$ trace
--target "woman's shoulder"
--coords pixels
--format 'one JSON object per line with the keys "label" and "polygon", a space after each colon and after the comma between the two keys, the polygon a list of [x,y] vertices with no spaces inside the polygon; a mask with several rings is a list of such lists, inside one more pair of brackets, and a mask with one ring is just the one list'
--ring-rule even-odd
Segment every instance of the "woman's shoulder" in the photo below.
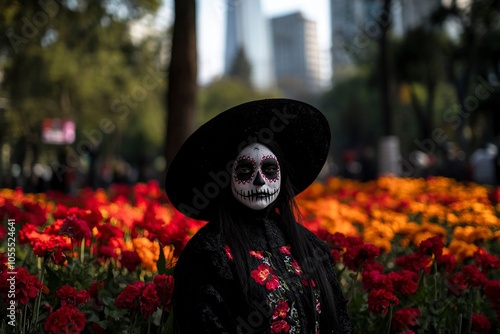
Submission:
{"label": "woman's shoulder", "polygon": [[180,255],[176,265],[176,272],[188,272],[193,273],[198,272],[202,272],[206,273],[212,270],[215,270],[223,264],[224,256],[224,245],[222,236],[218,228],[210,223],[208,223],[199,230],[187,243]]}
{"label": "woman's shoulder", "polygon": [[205,225],[195,233],[187,243],[183,251],[184,252],[188,251],[191,252],[209,252],[219,250],[222,245],[223,247],[223,240],[222,235],[219,228],[213,223],[208,223]]}

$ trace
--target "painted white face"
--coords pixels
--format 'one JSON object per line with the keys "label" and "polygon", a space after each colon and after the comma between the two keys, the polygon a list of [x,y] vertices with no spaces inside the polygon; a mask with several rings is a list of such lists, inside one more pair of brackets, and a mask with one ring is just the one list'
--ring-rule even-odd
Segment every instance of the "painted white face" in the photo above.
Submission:
{"label": "painted white face", "polygon": [[259,143],[255,143],[247,146],[239,153],[233,165],[231,182],[232,188],[232,192],[236,199],[244,205],[255,210],[261,210],[267,207],[277,198],[280,191],[281,179],[280,167],[276,157],[269,148]]}

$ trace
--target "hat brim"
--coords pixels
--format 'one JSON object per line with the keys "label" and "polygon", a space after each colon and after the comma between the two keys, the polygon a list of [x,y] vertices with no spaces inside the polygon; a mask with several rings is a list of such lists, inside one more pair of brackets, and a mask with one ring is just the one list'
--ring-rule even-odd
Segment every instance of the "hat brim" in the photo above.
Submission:
{"label": "hat brim", "polygon": [[195,219],[208,220],[214,211],[216,203],[222,193],[230,184],[232,163],[242,148],[254,142],[277,145],[281,150],[284,158],[293,169],[289,176],[295,195],[306,189],[317,177],[324,165],[329,151],[331,137],[329,125],[323,114],[314,107],[304,102],[287,99],[266,99],[244,103],[231,108],[219,114],[198,128],[183,144],[168,167],[165,183],[165,190],[172,205],[183,214]]}

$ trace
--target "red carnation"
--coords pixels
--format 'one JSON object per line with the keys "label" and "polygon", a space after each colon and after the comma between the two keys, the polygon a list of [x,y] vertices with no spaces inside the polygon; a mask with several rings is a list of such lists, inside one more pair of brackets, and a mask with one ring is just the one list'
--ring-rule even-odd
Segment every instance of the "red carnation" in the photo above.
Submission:
{"label": "red carnation", "polygon": [[341,254],[340,249],[337,249],[335,248],[330,250],[332,251],[330,252],[333,259],[334,259],[334,263],[336,263],[340,262],[341,256]]}
{"label": "red carnation", "polygon": [[174,286],[174,277],[171,275],[160,274],[155,276],[153,281],[156,287],[156,291],[161,304],[166,311],[169,312],[172,310],[172,297]]}
{"label": "red carnation", "polygon": [[418,251],[421,255],[430,256],[434,255],[437,259],[441,257],[444,244],[441,237],[439,236],[435,236],[430,238],[429,238],[421,242],[419,246]]}
{"label": "red carnation", "polygon": [[78,305],[89,301],[90,297],[89,293],[85,290],[77,291],[73,286],[63,285],[56,293],[56,297],[61,300],[61,304]]}
{"label": "red carnation", "polygon": [[484,314],[473,313],[472,316],[472,330],[477,333],[489,333],[489,331],[491,327],[491,325],[489,321],[486,316],[482,315]]}
{"label": "red carnation", "polygon": [[123,250],[121,254],[121,259],[120,261],[123,267],[125,267],[128,271],[132,272],[136,270],[137,266],[141,264],[141,259],[137,253],[136,251]]}
{"label": "red carnation", "polygon": [[35,275],[31,275],[24,267],[19,267],[13,270],[16,274],[6,271],[0,274],[0,293],[6,300],[8,292],[10,288],[10,281],[14,276],[16,289],[15,297],[21,304],[25,305],[31,300],[29,299],[35,298],[42,289],[43,285]]}
{"label": "red carnation", "polygon": [[59,234],[66,235],[75,240],[80,241],[84,238],[88,240],[92,238],[92,234],[90,229],[87,223],[81,219],[76,216],[76,214],[72,214],[65,219],[63,224],[60,229]]}
{"label": "red carnation", "polygon": [[372,261],[368,261],[364,263],[363,268],[364,271],[377,271],[381,273],[385,272],[384,271],[384,267],[380,262]]}
{"label": "red carnation", "polygon": [[388,275],[389,278],[395,291],[400,292],[404,295],[411,295],[415,293],[418,287],[418,274],[412,271],[403,269],[403,270],[392,272],[391,271]]}
{"label": "red carnation", "polygon": [[463,291],[467,289],[466,279],[464,274],[460,272],[459,273],[455,273],[449,276],[447,280],[447,282],[448,290],[454,294],[457,295],[461,294]]}
{"label": "red carnation", "polygon": [[477,265],[478,267],[482,269],[483,272],[486,272],[491,269],[496,269],[500,268],[500,259],[494,255],[487,253],[486,249],[480,248],[475,252],[474,257],[474,261]]}
{"label": "red carnation", "polygon": [[156,285],[153,283],[147,283],[141,292],[139,299],[139,307],[141,312],[145,318],[151,316],[160,305],[160,301],[157,294],[156,289]]}
{"label": "red carnation", "polygon": [[127,309],[131,310],[135,309],[135,302],[140,295],[145,285],[145,283],[141,281],[137,281],[127,285],[121,293],[117,297],[114,304],[118,307]]}
{"label": "red carnation", "polygon": [[417,272],[424,270],[427,274],[429,271],[429,265],[431,261],[428,256],[423,256],[418,253],[407,255],[397,257],[395,263],[397,265],[409,270]]}
{"label": "red carnation", "polygon": [[471,287],[476,287],[474,288],[480,287],[485,283],[487,279],[484,273],[480,271],[478,267],[474,265],[465,265],[462,269],[462,273],[463,273],[467,284]]}
{"label": "red carnation", "polygon": [[368,308],[370,312],[376,312],[386,314],[390,305],[392,304],[395,305],[399,304],[399,300],[391,291],[384,289],[376,289],[369,292],[368,298]]}
{"label": "red carnation", "polygon": [[357,245],[361,245],[364,243],[362,238],[361,237],[357,237],[349,236],[345,238],[345,247],[352,247]]}
{"label": "red carnation", "polygon": [[392,290],[391,280],[389,279],[388,275],[382,273],[377,270],[366,270],[362,272],[362,282],[364,290],[381,289],[385,289]]}
{"label": "red carnation", "polygon": [[442,267],[443,272],[448,273],[452,272],[455,268],[456,266],[456,260],[454,255],[452,254],[445,254],[438,258],[437,261],[438,265],[441,269]]}
{"label": "red carnation", "polygon": [[64,304],[57,310],[49,315],[44,325],[44,329],[46,333],[52,333],[56,334],[65,333],[78,333],[82,332],[85,326],[86,320],[85,316],[77,307],[68,304]]}
{"label": "red carnation", "polygon": [[57,247],[51,254],[50,258],[54,263],[55,264],[60,265],[67,266],[67,260],[66,256],[63,251],[60,247]]}
{"label": "red carnation", "polygon": [[156,309],[160,306],[160,301],[156,289],[157,288],[155,284],[151,282],[146,284],[141,281],[136,281],[126,286],[124,290],[118,295],[115,301],[115,306],[133,311],[134,311],[138,308],[145,318],[153,314]]}
{"label": "red carnation", "polygon": [[114,259],[118,258],[117,250],[115,247],[107,245],[101,245],[98,249],[98,254],[100,258],[114,258]]}
{"label": "red carnation", "polygon": [[375,246],[371,244],[357,244],[359,245],[349,246],[343,256],[343,261],[346,266],[353,271],[357,271],[362,264],[367,261],[372,261],[380,254],[380,250]]}
{"label": "red carnation", "polygon": [[62,221],[56,220],[53,224],[46,228],[41,232],[39,231],[39,227],[33,224],[25,224],[19,232],[19,240],[21,244],[29,242],[32,247],[33,251],[37,256],[42,258],[53,251],[57,247],[61,248],[62,250],[71,249],[71,245],[65,236],[59,235],[59,230],[63,223]]}
{"label": "red carnation", "polygon": [[418,318],[421,314],[418,308],[406,308],[395,311],[393,315],[392,322],[391,326],[394,331],[399,330],[404,328],[408,326],[415,326]]}
{"label": "red carnation", "polygon": [[485,296],[490,299],[493,303],[496,303],[500,308],[500,280],[490,280],[485,283],[484,292]]}
{"label": "red carnation", "polygon": [[332,248],[343,248],[347,247],[348,243],[346,238],[344,234],[337,232],[332,235],[330,235],[327,237],[327,241]]}

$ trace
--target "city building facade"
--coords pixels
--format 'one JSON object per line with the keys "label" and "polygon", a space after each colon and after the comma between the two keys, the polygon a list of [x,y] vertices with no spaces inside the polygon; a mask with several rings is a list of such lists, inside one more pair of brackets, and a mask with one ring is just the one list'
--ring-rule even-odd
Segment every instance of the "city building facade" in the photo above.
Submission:
{"label": "city building facade", "polygon": [[320,59],[316,22],[305,18],[301,12],[297,12],[273,18],[271,22],[274,60],[274,69],[278,87],[288,96],[293,97],[300,97],[306,95],[313,95],[321,92]]}
{"label": "city building facade", "polygon": [[227,0],[225,59],[225,75],[229,74],[238,54],[242,50],[250,66],[250,81],[253,87],[259,90],[265,90],[275,86],[275,80],[273,68],[273,59],[271,42],[270,37],[271,36],[269,22],[264,16],[261,7],[260,1],[252,0]]}

